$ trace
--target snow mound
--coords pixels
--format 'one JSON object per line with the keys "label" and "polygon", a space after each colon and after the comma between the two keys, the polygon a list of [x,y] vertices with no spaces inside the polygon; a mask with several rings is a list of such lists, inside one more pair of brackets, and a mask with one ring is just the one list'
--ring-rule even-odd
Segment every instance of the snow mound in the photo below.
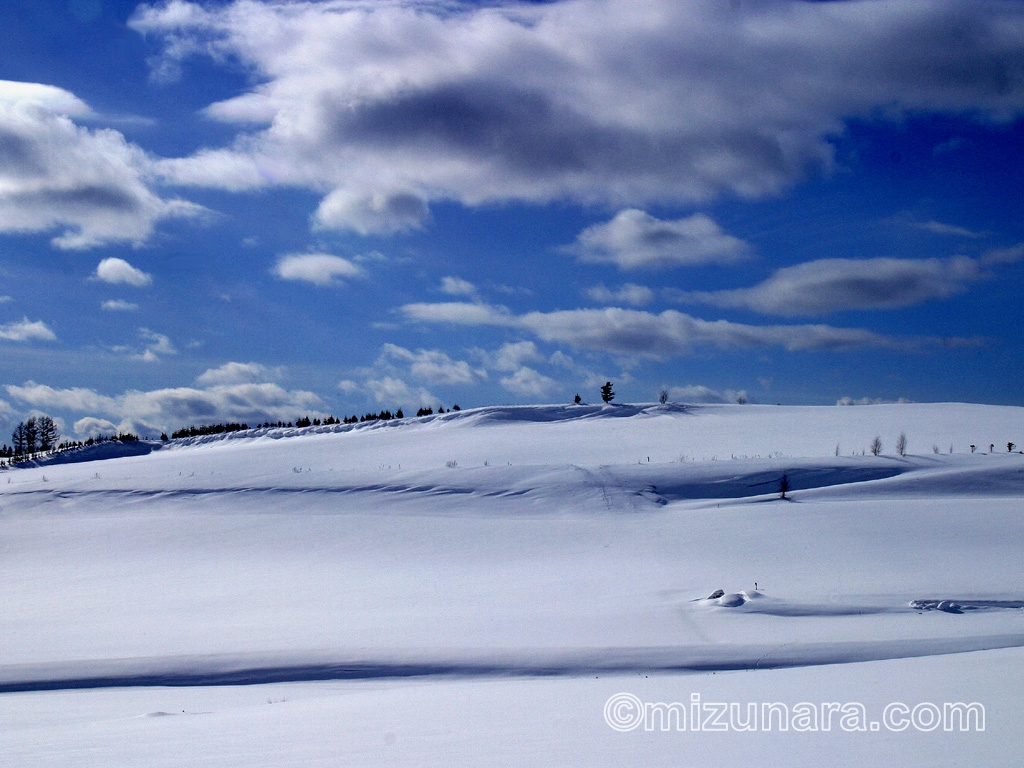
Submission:
{"label": "snow mound", "polygon": [[100,443],[67,450],[37,458],[31,461],[19,463],[15,468],[28,468],[79,463],[148,455],[163,446],[159,441],[142,440],[124,441],[111,440]]}

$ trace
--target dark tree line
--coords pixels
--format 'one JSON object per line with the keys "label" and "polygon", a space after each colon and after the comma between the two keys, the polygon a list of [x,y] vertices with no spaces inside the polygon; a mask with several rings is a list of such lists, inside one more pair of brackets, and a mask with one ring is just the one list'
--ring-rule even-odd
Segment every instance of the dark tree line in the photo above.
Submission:
{"label": "dark tree line", "polygon": [[19,423],[12,433],[12,445],[9,449],[5,444],[5,454],[11,456],[23,456],[52,450],[58,447],[60,435],[56,425],[52,418],[48,416],[32,417]]}

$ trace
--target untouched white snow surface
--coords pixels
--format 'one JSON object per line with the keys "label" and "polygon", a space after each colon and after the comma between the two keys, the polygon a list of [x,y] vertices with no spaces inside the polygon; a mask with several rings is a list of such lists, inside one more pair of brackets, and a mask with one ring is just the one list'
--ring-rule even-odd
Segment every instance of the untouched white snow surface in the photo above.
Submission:
{"label": "untouched white snow surface", "polygon": [[[130,447],[138,455],[92,460],[88,451],[0,474],[0,765],[136,765],[1009,765],[1020,755],[1024,643],[1024,455],[1007,452],[1006,442],[1024,442],[1024,408],[955,404],[846,407],[716,406],[546,406],[494,407],[388,423],[266,430]],[[985,707],[985,731],[865,730],[737,732],[614,730],[602,714],[608,697],[625,691],[643,702],[816,702],[861,702],[875,723],[888,703],[977,702]],[[892,455],[900,431],[908,437],[908,456]],[[883,456],[866,451],[876,434],[884,441]],[[777,498],[783,473],[789,481],[788,500]]]}

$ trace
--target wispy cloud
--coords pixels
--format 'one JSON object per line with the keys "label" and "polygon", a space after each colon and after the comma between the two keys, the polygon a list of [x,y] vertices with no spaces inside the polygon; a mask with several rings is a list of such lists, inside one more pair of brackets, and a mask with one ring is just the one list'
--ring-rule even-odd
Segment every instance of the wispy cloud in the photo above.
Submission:
{"label": "wispy cloud", "polygon": [[746,390],[735,390],[727,389],[723,391],[716,390],[703,385],[687,385],[685,386],[673,386],[668,389],[669,400],[676,402],[701,403],[727,403],[746,402],[748,398]]}
{"label": "wispy cloud", "polygon": [[770,278],[753,287],[712,292],[666,291],[666,296],[683,302],[708,304],[720,307],[737,307],[777,316],[818,316],[840,311],[857,309],[886,310],[915,305],[929,300],[946,298],[963,292],[973,283],[991,276],[988,266],[1021,258],[1020,249],[1006,249],[975,259],[964,256],[922,259],[875,258],[871,259],[821,259],[777,270]]}
{"label": "wispy cloud", "polygon": [[516,316],[503,307],[457,303],[423,304],[404,305],[400,311],[411,321],[471,325],[485,325],[516,328],[528,331],[545,341],[567,343],[577,347],[631,356],[663,357],[690,354],[697,347],[708,346],[726,349],[781,347],[791,351],[810,350],[843,350],[865,348],[899,349],[917,345],[926,341],[903,341],[863,329],[843,328],[819,324],[753,326],[721,320],[707,321],[669,309],[659,314],[619,308],[569,310],[550,312],[532,312]]}
{"label": "wispy cloud", "polygon": [[441,292],[449,295],[473,297],[477,296],[477,287],[472,283],[459,277],[451,276],[442,277],[440,288]]}
{"label": "wispy cloud", "polygon": [[650,303],[654,300],[654,292],[646,287],[630,283],[626,283],[614,292],[603,285],[594,286],[588,289],[586,294],[591,300],[604,304],[628,304],[634,306],[643,306]]}
{"label": "wispy cloud", "polygon": [[837,400],[836,405],[840,406],[863,405],[897,404],[914,402],[901,397],[895,400],[880,398],[870,398],[866,397],[858,398],[854,398],[847,396]]}
{"label": "wispy cloud", "polygon": [[146,328],[139,328],[139,335],[143,340],[145,344],[145,349],[141,354],[136,355],[137,359],[147,362],[155,362],[159,361],[161,355],[174,355],[178,352],[168,336],[150,330]]}
{"label": "wispy cloud", "polygon": [[914,222],[913,226],[940,235],[947,235],[975,239],[985,237],[984,233],[977,232],[958,226],[932,220],[925,222]]}
{"label": "wispy cloud", "polygon": [[140,308],[138,304],[122,300],[108,300],[101,303],[101,308],[106,311],[136,311]]}

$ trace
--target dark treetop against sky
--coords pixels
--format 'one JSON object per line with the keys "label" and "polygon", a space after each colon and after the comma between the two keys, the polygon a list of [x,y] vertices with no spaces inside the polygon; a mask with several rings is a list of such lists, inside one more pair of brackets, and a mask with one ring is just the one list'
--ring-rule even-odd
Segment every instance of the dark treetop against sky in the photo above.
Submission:
{"label": "dark treetop against sky", "polygon": [[812,403],[953,400],[1023,405],[1024,3],[1010,0],[876,0],[845,2],[650,0],[463,3],[452,0],[356,0],[133,3],[118,0],[52,0],[0,4],[0,428],[34,413],[54,414],[69,437],[128,429],[147,435],[195,422],[258,421],[435,405],[597,400],[599,384],[611,379],[621,401],[650,401],[664,388],[675,401]]}

